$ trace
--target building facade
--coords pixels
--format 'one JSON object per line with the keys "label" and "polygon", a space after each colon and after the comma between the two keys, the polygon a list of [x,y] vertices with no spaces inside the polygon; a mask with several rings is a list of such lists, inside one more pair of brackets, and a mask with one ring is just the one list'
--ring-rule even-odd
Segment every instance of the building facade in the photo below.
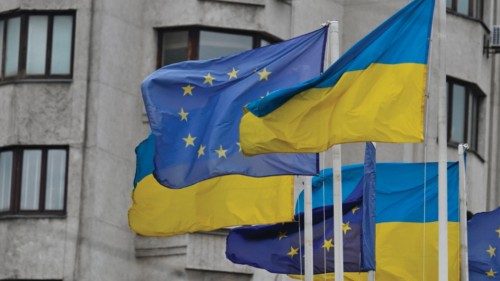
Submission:
{"label": "building facade", "polygon": [[[119,0],[2,0],[0,7],[0,280],[284,280],[288,278],[233,264],[224,258],[225,230],[166,238],[137,237],[128,227],[127,216],[135,167],[134,148],[149,132],[139,87],[143,78],[162,65],[188,59],[206,59],[266,45],[314,30],[327,20],[339,20],[341,53],[346,50],[382,21],[408,2],[403,0]],[[489,0],[448,0],[446,43],[446,65],[449,101],[448,110],[448,155],[450,160],[457,160],[457,143],[468,142],[471,148],[467,160],[469,210],[475,212],[490,210],[500,205],[500,152],[498,148],[500,133],[499,64],[496,57],[483,49],[492,25],[499,21],[498,2]],[[438,47],[431,50],[430,80],[426,122],[427,131],[425,144],[378,144],[377,161],[437,161],[437,80],[433,78],[438,70]],[[361,144],[343,145],[343,163],[361,162],[363,151]]]}

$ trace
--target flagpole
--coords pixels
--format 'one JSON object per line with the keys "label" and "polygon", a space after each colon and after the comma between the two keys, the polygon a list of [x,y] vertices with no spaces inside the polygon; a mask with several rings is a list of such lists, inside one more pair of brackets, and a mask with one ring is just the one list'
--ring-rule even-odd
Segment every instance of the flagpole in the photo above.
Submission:
{"label": "flagpole", "polygon": [[[341,145],[334,145],[331,150],[332,154],[333,182],[333,192],[334,214],[334,261],[335,281],[344,281],[343,243],[342,222],[343,222],[342,201],[342,185],[341,162]],[[340,46],[339,25],[338,21],[329,21],[329,47],[328,66],[334,63],[340,57]]]}
{"label": "flagpole", "polygon": [[344,270],[343,265],[343,243],[342,224],[343,220],[342,215],[342,184],[341,161],[341,145],[336,145],[332,147],[333,165],[333,183],[334,189],[333,193],[334,209],[334,233],[335,267],[335,280],[344,280],[343,277]]}
{"label": "flagpole", "polygon": [[304,189],[304,271],[305,281],[313,281],[313,273],[314,275],[313,266],[313,241],[312,218],[312,186],[311,177],[307,176],[302,176],[299,178],[301,184]]}
{"label": "flagpole", "polygon": [[448,196],[447,187],[447,107],[446,84],[446,50],[445,46],[446,34],[446,0],[437,0],[438,22],[438,40],[439,44],[438,59],[439,61],[437,70],[438,84],[438,148],[439,152],[438,175],[438,221],[439,229],[438,233],[439,239],[439,256],[438,261],[439,271],[439,281],[448,281],[448,231],[447,227],[448,223],[448,207],[447,200]]}
{"label": "flagpole", "polygon": [[468,247],[467,224],[467,197],[466,180],[465,159],[465,155],[464,153],[468,146],[467,144],[460,144],[458,147],[459,169],[460,206],[460,233],[461,255],[461,281],[469,281],[468,258]]}

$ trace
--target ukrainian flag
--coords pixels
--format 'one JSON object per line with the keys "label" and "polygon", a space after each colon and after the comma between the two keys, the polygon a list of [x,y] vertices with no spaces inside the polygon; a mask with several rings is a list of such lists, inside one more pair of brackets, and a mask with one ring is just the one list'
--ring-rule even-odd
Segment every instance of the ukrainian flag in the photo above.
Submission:
{"label": "ukrainian flag", "polygon": [[357,43],[326,71],[321,76],[289,88],[274,91],[270,95],[249,104],[240,124],[240,141],[243,152],[248,155],[253,155],[274,152],[321,152],[335,144],[365,141],[390,142],[421,142],[424,137],[424,113],[428,66],[428,56],[434,5],[434,0],[414,0]]}
{"label": "ukrainian flag", "polygon": [[[391,281],[412,280],[438,280],[438,163],[376,163],[376,198],[375,217],[376,225],[375,238],[376,280]],[[460,272],[459,249],[460,251],[458,204],[458,162],[448,163],[448,222],[449,280],[460,280]],[[332,169],[323,170],[324,177],[318,179],[315,185],[321,187],[313,189],[313,208],[318,208],[332,203]],[[342,169],[347,177],[360,178],[362,165],[353,165]],[[349,277],[353,280],[367,280],[364,274],[350,273]],[[350,194],[352,190],[352,184],[348,184],[343,187],[343,194]],[[303,205],[298,203],[296,213],[303,212]],[[318,280],[324,276],[317,275]],[[304,196],[300,194],[299,199]]]}
{"label": "ukrainian flag", "polygon": [[229,226],[252,224],[266,224],[291,221],[293,217],[293,183],[293,176],[278,176],[258,178],[238,175],[231,175],[212,178],[182,189],[171,189],[161,185],[153,176],[153,159],[155,151],[154,139],[150,136],[136,148],[137,160],[136,175],[134,181],[133,202],[128,214],[130,228],[138,234],[146,236],[168,236],[199,231],[207,231]]}

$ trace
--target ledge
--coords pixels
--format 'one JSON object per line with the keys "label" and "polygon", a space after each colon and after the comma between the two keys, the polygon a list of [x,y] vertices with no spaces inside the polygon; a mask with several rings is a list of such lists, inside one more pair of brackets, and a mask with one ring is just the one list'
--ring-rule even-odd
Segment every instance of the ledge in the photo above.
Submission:
{"label": "ledge", "polygon": [[199,0],[197,1],[215,2],[219,2],[235,4],[239,4],[243,5],[261,7],[265,7],[265,0]]}
{"label": "ledge", "polygon": [[234,264],[225,258],[226,237],[229,231],[227,228],[210,232],[201,232],[170,237],[150,237],[136,236],[134,244],[135,246],[136,258],[155,258],[165,260],[166,262],[170,260],[183,261],[182,267],[186,270],[218,272],[222,272],[240,274],[253,274],[253,270],[247,266]]}
{"label": "ledge", "polygon": [[46,78],[44,79],[16,79],[0,81],[0,86],[5,85],[17,84],[32,83],[41,83],[45,84],[50,83],[61,83],[68,84],[73,82],[73,79],[50,79]]}
{"label": "ledge", "polygon": [[136,256],[137,258],[146,257],[165,257],[177,255],[186,255],[187,251],[187,238],[185,234],[181,236],[169,237],[148,237],[136,236],[135,242]]}
{"label": "ledge", "polygon": [[25,220],[28,219],[65,219],[67,218],[66,214],[0,214],[0,222],[4,220],[8,220],[21,219]]}

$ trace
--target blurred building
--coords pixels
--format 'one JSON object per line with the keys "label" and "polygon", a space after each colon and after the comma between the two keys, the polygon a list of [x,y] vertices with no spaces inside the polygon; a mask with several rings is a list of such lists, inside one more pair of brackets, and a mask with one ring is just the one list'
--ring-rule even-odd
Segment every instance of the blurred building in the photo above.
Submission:
{"label": "blurred building", "polygon": [[[127,216],[135,167],[134,148],[149,132],[139,89],[142,79],[161,65],[188,59],[206,59],[263,46],[316,29],[327,20],[340,21],[341,52],[346,50],[382,21],[408,2],[403,0],[107,0],[1,0],[0,5],[0,280],[283,280],[287,279],[246,267],[233,265],[224,258],[225,230],[185,235],[169,238],[139,238],[128,229]],[[484,49],[492,25],[497,22],[499,14],[497,1],[467,0],[448,0],[446,58],[449,103],[448,110],[449,160],[457,160],[457,143],[467,142],[471,146],[467,159],[469,209],[474,212],[492,209],[500,204],[499,138],[500,134],[499,65],[495,56]],[[437,69],[438,49],[432,50],[428,108],[426,144],[378,144],[378,161],[437,161],[437,82],[432,75]],[[343,163],[361,162],[362,144],[343,145]]]}

